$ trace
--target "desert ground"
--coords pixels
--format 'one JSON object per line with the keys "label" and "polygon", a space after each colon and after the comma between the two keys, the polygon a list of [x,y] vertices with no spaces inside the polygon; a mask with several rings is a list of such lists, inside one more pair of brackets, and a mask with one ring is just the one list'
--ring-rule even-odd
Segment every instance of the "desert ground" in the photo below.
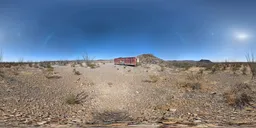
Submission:
{"label": "desert ground", "polygon": [[[0,127],[105,127],[140,127],[151,128],[206,127],[256,127],[256,105],[255,101],[256,89],[256,80],[251,79],[250,69],[245,65],[241,64],[239,68],[234,69],[229,65],[219,68],[222,64],[217,68],[216,64],[209,69],[206,67],[193,66],[185,68],[174,66],[159,65],[158,61],[143,62],[142,58],[142,63],[136,67],[130,66],[116,65],[111,61],[100,62],[95,60],[93,68],[84,64],[73,64],[71,63],[64,65],[53,64],[45,67],[34,64],[2,66],[0,74]],[[152,57],[156,60],[160,59]]]}

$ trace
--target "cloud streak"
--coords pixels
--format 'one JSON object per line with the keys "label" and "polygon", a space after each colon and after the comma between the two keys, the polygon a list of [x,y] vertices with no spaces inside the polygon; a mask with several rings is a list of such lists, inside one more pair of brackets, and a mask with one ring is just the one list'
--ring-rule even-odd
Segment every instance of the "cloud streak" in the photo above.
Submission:
{"label": "cloud streak", "polygon": [[54,35],[54,32],[53,32],[47,36],[44,42],[44,46],[46,46],[50,40]]}

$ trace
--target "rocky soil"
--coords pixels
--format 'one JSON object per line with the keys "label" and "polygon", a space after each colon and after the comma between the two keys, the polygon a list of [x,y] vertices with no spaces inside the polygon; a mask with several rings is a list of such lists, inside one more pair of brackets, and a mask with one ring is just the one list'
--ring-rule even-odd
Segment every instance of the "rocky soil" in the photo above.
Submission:
{"label": "rocky soil", "polygon": [[[163,67],[154,62],[135,67],[115,65],[112,63],[98,63],[99,67],[93,69],[79,66],[71,67],[70,65],[62,66],[53,65],[53,68],[38,68],[26,66],[18,66],[7,68],[1,68],[0,77],[0,127],[91,127],[95,126],[128,127],[162,127],[166,128],[177,127],[255,127],[256,119],[256,106],[255,102],[256,80],[250,80],[250,75],[243,75],[239,71],[236,75],[229,71],[218,71],[214,73],[210,73],[210,71],[202,71],[198,68],[194,67],[187,70],[176,68]],[[245,104],[241,107],[233,106],[225,99],[225,95],[230,89],[235,88],[237,83],[245,83],[249,84],[246,93],[251,96],[250,104]]]}

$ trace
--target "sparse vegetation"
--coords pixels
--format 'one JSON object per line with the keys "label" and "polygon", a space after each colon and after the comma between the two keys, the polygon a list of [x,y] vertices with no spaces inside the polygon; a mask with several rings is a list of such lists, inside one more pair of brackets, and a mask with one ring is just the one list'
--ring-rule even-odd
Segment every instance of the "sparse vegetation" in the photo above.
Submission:
{"label": "sparse vegetation", "polygon": [[175,62],[172,64],[176,67],[181,68],[185,68],[183,69],[187,70],[192,67],[196,65],[193,64],[188,62]]}
{"label": "sparse vegetation", "polygon": [[242,69],[242,74],[245,75],[246,75],[247,69],[244,65]]}
{"label": "sparse vegetation", "polygon": [[251,53],[251,55],[249,54],[246,55],[247,63],[247,64],[250,69],[250,71],[252,75],[251,79],[253,79],[255,77],[256,73],[256,65],[255,61],[254,54]]}
{"label": "sparse vegetation", "polygon": [[74,74],[77,75],[81,75],[81,73],[75,69],[73,69]]}
{"label": "sparse vegetation", "polygon": [[67,96],[66,101],[67,104],[72,105],[79,104],[83,102],[83,101],[89,96],[84,93],[86,92],[82,92],[78,94],[77,95],[73,94]]}
{"label": "sparse vegetation", "polygon": [[155,75],[151,75],[150,74],[149,79],[145,80],[142,81],[144,82],[153,83],[157,83],[155,82],[159,81],[160,77],[159,79],[159,76]]}
{"label": "sparse vegetation", "polygon": [[244,83],[238,83],[240,84],[236,84],[228,89],[224,94],[224,98],[225,98],[227,103],[232,106],[236,108],[240,108],[240,109],[247,105],[251,106],[251,102],[253,101],[253,97],[250,95],[254,93],[251,89],[248,84]]}
{"label": "sparse vegetation", "polygon": [[82,56],[87,66],[93,69],[96,68],[96,65],[93,61],[95,57],[91,58],[92,57],[88,57],[90,56],[86,53],[83,55]]}
{"label": "sparse vegetation", "polygon": [[187,79],[193,81],[198,81],[202,79],[203,75],[202,73],[197,73],[189,72],[191,73],[187,73]]}
{"label": "sparse vegetation", "polygon": [[48,79],[58,79],[62,78],[60,75],[56,74],[50,74],[50,73],[44,76]]}

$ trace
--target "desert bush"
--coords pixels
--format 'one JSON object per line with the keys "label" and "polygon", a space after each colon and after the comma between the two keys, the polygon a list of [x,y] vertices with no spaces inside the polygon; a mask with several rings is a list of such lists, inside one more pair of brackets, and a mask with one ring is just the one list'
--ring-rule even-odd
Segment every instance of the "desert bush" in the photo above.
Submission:
{"label": "desert bush", "polygon": [[187,72],[187,77],[185,77],[189,80],[194,81],[198,81],[202,79],[203,75],[204,74],[199,73],[195,73],[192,72],[188,73]]}
{"label": "desert bush", "polygon": [[195,66],[194,64],[186,62],[176,62],[172,64],[174,65],[173,66],[180,68],[185,68],[183,69],[187,70],[192,67]]}
{"label": "desert bush", "polygon": [[82,92],[80,93],[75,95],[75,94],[68,95],[66,99],[66,103],[70,105],[79,104],[83,102],[83,101],[89,96],[84,93],[86,92]]}
{"label": "desert bush", "polygon": [[160,70],[162,73],[165,69],[166,68],[162,65],[158,65],[160,66]]}
{"label": "desert bush", "polygon": [[204,71],[203,69],[200,69],[198,73],[199,75],[203,75]]}
{"label": "desert bush", "polygon": [[250,71],[252,75],[251,79],[253,79],[255,77],[256,73],[256,65],[255,61],[254,54],[250,54],[252,55],[248,54],[246,55],[247,63],[247,64],[250,69]]}
{"label": "desert bush", "polygon": [[204,65],[205,69],[205,70],[209,71],[210,69],[211,71],[214,66],[214,64],[206,64],[208,65]]}
{"label": "desert bush", "polygon": [[83,56],[82,54],[83,59],[88,67],[92,68],[96,68],[96,64],[94,63],[93,62],[93,61],[95,57],[92,58],[90,57],[89,56],[86,52]]}
{"label": "desert bush", "polygon": [[81,75],[81,73],[75,69],[73,69],[74,74],[77,75]]}
{"label": "desert bush", "polygon": [[38,64],[34,64],[34,68],[39,68]]}
{"label": "desert bush", "polygon": [[159,79],[159,76],[154,75],[150,75],[149,78],[150,79],[144,80],[142,81],[144,82],[153,83],[157,83],[155,82],[159,81],[160,77]]}
{"label": "desert bush", "polygon": [[235,73],[236,75],[236,71],[239,70],[239,66],[235,65],[234,64],[231,68],[231,69],[234,75]]}
{"label": "desert bush", "polygon": [[59,75],[55,74],[48,74],[44,76],[48,79],[58,79],[63,78]]}
{"label": "desert bush", "polygon": [[29,63],[29,65],[28,63],[29,67],[33,67],[33,63]]}
{"label": "desert bush", "polygon": [[23,63],[24,62],[24,58],[20,57],[22,58],[19,58],[18,62]]}
{"label": "desert bush", "polygon": [[247,69],[247,67],[243,66],[242,70],[242,74],[245,75],[246,75]]}
{"label": "desert bush", "polygon": [[93,63],[87,63],[87,66],[93,69],[97,67],[97,65]]}
{"label": "desert bush", "polygon": [[0,77],[4,78],[5,77],[4,73],[5,74],[3,70],[0,70]]}
{"label": "desert bush", "polygon": [[211,74],[214,74],[217,70],[217,69],[214,65],[211,69]]}
{"label": "desert bush", "polygon": [[109,87],[110,86],[114,84],[112,82],[108,82]]}
{"label": "desert bush", "polygon": [[224,94],[224,98],[228,104],[236,108],[240,108],[240,109],[247,105],[250,105],[251,107],[251,102],[253,102],[253,96],[252,96],[254,93],[251,89],[248,84],[244,83],[239,83],[229,88],[228,89]]}
{"label": "desert bush", "polygon": [[192,89],[193,90],[200,90],[202,88],[202,84],[198,82],[189,82],[185,84],[184,85],[183,87]]}

